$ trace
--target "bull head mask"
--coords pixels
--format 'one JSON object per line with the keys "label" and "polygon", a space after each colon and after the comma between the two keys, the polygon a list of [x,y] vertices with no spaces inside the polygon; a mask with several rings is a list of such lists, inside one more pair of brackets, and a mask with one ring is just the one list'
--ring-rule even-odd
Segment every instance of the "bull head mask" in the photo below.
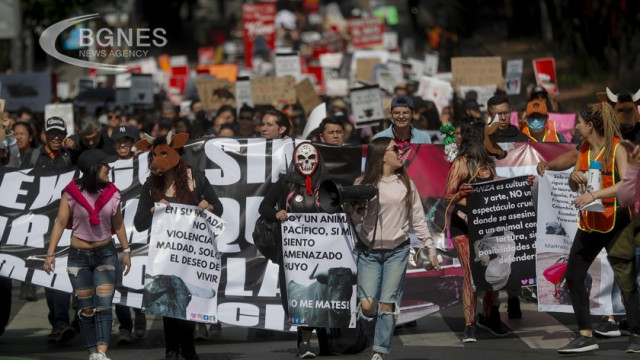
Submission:
{"label": "bull head mask", "polygon": [[600,101],[607,101],[613,108],[617,119],[620,124],[620,130],[624,132],[632,129],[640,120],[640,114],[636,106],[640,105],[640,89],[635,94],[623,93],[615,94],[607,87],[605,92],[599,92],[596,94]]}
{"label": "bull head mask", "polygon": [[169,132],[166,137],[153,138],[147,134],[143,134],[143,139],[137,142],[135,146],[142,151],[151,151],[152,157],[150,167],[152,174],[159,174],[167,172],[179,164],[180,154],[176,151],[183,147],[189,138],[189,135],[185,133],[179,133],[174,135],[172,132]]}

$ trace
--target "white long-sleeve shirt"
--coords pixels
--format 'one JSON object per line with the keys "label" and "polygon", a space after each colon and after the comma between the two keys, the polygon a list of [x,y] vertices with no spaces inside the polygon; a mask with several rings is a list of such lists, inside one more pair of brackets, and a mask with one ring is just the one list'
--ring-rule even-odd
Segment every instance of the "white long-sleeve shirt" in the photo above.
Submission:
{"label": "white long-sleeve shirt", "polygon": [[[413,231],[429,250],[429,255],[436,255],[435,245],[425,219],[424,210],[415,183],[411,181],[412,208],[408,209],[405,202],[406,188],[399,176],[394,174],[388,177],[382,177],[378,184],[379,195],[369,200],[368,199],[364,215],[353,215],[354,221],[362,225],[360,230],[361,240],[369,246],[373,237],[378,205],[379,211],[377,222],[377,227],[373,249],[393,249],[409,239],[408,233]],[[360,184],[361,178],[355,180],[355,184]]]}

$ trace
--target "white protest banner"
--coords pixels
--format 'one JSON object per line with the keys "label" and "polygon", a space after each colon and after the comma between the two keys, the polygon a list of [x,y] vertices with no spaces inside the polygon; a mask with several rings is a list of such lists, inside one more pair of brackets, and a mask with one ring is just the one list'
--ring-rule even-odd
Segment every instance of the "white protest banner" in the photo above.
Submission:
{"label": "white protest banner", "polygon": [[238,77],[235,86],[235,92],[236,102],[237,106],[236,106],[238,114],[243,105],[254,107],[251,88],[251,84],[250,80],[248,76],[244,76],[242,77]]}
{"label": "white protest banner", "polygon": [[432,53],[428,54],[425,56],[424,67],[424,72],[426,75],[433,76],[437,74],[438,72],[439,59],[439,55],[436,51],[436,53]]}
{"label": "white protest banner", "polygon": [[132,74],[131,76],[130,99],[130,103],[136,105],[142,105],[153,106],[153,80],[152,75],[146,74]]}
{"label": "white protest banner", "polygon": [[156,202],[151,231],[146,275],[145,291],[143,297],[143,309],[148,313],[199,322],[217,322],[217,296],[221,273],[221,256],[217,247],[217,239],[226,226],[225,221],[208,211],[201,212],[194,206],[172,203],[170,207]]}
{"label": "white protest banner", "polygon": [[300,82],[301,78],[301,67],[300,58],[299,54],[295,53],[277,53],[275,59],[275,72],[277,77],[291,76],[294,77],[296,83]]}
{"label": "white protest banner", "polygon": [[507,95],[516,95],[520,94],[521,90],[521,83],[523,68],[523,59],[517,59],[515,60],[508,60],[506,64],[505,85]]}
{"label": "white protest banner", "polygon": [[357,267],[353,252],[353,242],[351,232],[345,214],[307,213],[289,213],[289,220],[282,223],[282,232],[283,262],[287,284],[288,310],[289,320],[293,325],[322,327],[353,328],[356,324],[356,279]]}
{"label": "white protest banner", "polygon": [[[544,175],[539,178],[537,232],[536,261],[539,311],[561,312],[572,313],[573,311],[565,278],[565,273],[570,249],[577,229],[578,210],[570,203],[576,198],[577,193],[571,190],[568,185],[569,172],[561,172],[545,171]],[[613,272],[606,258],[606,252],[603,248],[589,268],[585,283],[589,293],[590,312],[594,315],[608,315],[618,313],[624,313],[624,306],[618,301],[614,302],[612,294],[612,286],[615,280]]]}
{"label": "white protest banner", "polygon": [[382,105],[382,99],[379,86],[376,85],[352,88],[350,92],[350,96],[352,107],[352,112],[355,118],[355,127],[358,128],[380,122],[384,120],[384,113]]}
{"label": "white protest banner", "polygon": [[57,103],[55,104],[47,104],[45,107],[45,119],[55,116],[59,117],[64,120],[67,130],[67,135],[73,135],[75,128],[73,107],[73,103]]}
{"label": "white protest banner", "polygon": [[421,76],[418,89],[418,96],[425,100],[429,100],[434,102],[440,114],[441,114],[444,107],[448,106],[453,93],[453,89],[450,83],[433,77],[425,76]]}
{"label": "white protest banner", "polygon": [[474,192],[467,198],[468,214],[470,266],[474,284],[478,290],[519,289],[521,285],[535,284],[536,214],[532,198],[532,191],[526,180],[526,176],[516,177],[473,184]]}

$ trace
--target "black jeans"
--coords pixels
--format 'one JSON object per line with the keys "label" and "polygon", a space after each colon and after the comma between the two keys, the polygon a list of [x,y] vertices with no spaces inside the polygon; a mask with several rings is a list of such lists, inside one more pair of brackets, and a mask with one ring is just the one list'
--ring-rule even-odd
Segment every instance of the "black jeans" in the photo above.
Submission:
{"label": "black jeans", "polygon": [[172,351],[176,353],[180,353],[185,359],[189,360],[194,359],[196,355],[194,339],[194,332],[196,324],[195,322],[179,319],[167,317],[163,317],[163,321],[165,338],[165,347],[166,353]]}
{"label": "black jeans", "polygon": [[592,232],[588,232],[578,229],[570,250],[567,267],[565,275],[570,294],[571,303],[575,314],[579,330],[591,330],[592,326],[590,318],[590,305],[589,294],[586,289],[585,280],[588,269],[603,248],[609,250],[614,243],[624,227],[630,222],[628,211],[619,211],[617,213],[616,223],[613,230],[607,233]]}

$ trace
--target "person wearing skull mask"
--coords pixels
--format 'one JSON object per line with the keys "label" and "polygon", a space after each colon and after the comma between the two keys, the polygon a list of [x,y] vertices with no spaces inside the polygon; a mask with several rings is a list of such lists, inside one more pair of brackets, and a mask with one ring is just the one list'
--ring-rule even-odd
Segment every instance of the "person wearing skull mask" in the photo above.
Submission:
{"label": "person wearing skull mask", "polygon": [[[279,178],[266,195],[260,205],[259,212],[265,219],[272,221],[286,221],[289,213],[315,213],[321,211],[319,200],[319,187],[323,180],[327,178],[323,161],[316,147],[310,143],[305,142],[297,145],[293,153],[293,161],[288,171]],[[313,328],[307,327],[298,327],[298,350],[300,358],[316,358],[310,344]],[[287,287],[282,259],[279,264],[279,284],[281,291],[281,299],[284,310],[288,315],[288,300],[286,292]],[[317,329],[322,354],[326,333],[321,329]]]}
{"label": "person wearing skull mask", "polygon": [[[134,225],[139,232],[150,228],[155,207],[155,202],[166,204],[169,209],[172,203],[178,203],[192,205],[197,205],[200,212],[206,209],[220,217],[224,209],[213,188],[202,171],[192,170],[181,157],[183,148],[190,135],[185,133],[174,134],[170,131],[166,137],[153,138],[146,134],[135,146],[142,151],[150,151],[149,158],[150,173],[141,190],[140,197],[134,220]],[[193,335],[195,327],[195,322],[167,317],[163,317],[166,359],[177,360],[181,358],[188,360],[197,360]]]}

